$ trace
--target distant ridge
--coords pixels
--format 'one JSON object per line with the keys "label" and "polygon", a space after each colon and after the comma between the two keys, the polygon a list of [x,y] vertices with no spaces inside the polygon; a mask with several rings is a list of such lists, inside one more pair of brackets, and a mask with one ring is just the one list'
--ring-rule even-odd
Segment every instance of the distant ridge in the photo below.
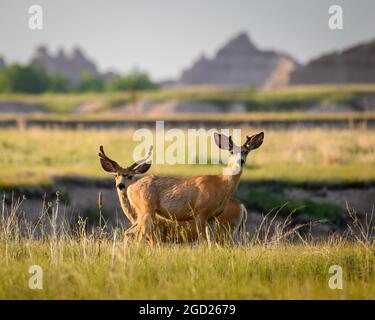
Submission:
{"label": "distant ridge", "polygon": [[316,59],[310,61],[308,64],[297,69],[291,74],[290,84],[306,84],[349,83],[375,83],[375,40],[372,41],[353,46],[340,52],[336,52],[329,54],[322,55]]}
{"label": "distant ridge", "polygon": [[238,86],[253,85],[257,87],[268,88],[282,87],[287,85],[289,81],[289,74],[295,69],[298,64],[291,56],[276,51],[266,50],[259,50],[250,40],[247,34],[242,32],[230,40],[221,48],[217,52],[214,58],[208,59],[203,55],[189,68],[182,72],[179,82],[182,85],[209,85]]}
{"label": "distant ridge", "polygon": [[76,85],[80,83],[81,76],[85,73],[94,76],[98,76],[99,74],[95,64],[87,58],[79,48],[74,48],[69,52],[66,53],[63,49],[59,49],[56,55],[49,54],[47,47],[43,46],[38,46],[35,50],[32,56],[31,64],[36,65],[43,68],[49,74],[53,74],[60,75],[67,78],[72,84]]}
{"label": "distant ridge", "polygon": [[[375,40],[355,45],[343,50],[322,55],[301,66],[292,56],[285,53],[273,50],[261,50],[254,44],[245,32],[241,32],[224,44],[211,59],[203,54],[188,68],[184,69],[179,78],[161,82],[162,87],[189,86],[202,86],[211,85],[231,87],[241,87],[252,85],[258,88],[267,89],[283,88],[289,85],[320,84],[375,83]],[[74,85],[79,85],[83,73],[93,76],[101,76],[107,83],[116,78],[119,74],[115,72],[100,72],[94,61],[85,54],[83,50],[77,47],[70,50],[60,49],[55,53],[51,53],[46,46],[40,46],[34,49],[30,63],[45,69],[48,74],[60,75],[66,78]],[[5,59],[0,55],[0,71],[7,67]]]}

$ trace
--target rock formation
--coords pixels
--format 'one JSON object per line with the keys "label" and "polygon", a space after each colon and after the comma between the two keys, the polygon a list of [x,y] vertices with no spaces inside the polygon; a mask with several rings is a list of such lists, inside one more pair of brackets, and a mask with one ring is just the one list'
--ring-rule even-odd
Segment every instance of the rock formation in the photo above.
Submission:
{"label": "rock formation", "polygon": [[297,62],[291,57],[282,53],[269,50],[259,50],[250,40],[246,33],[241,33],[231,40],[216,53],[215,57],[211,59],[207,58],[203,55],[196,61],[190,69],[185,70],[182,74],[179,82],[183,85],[211,85],[234,86],[241,86],[252,85],[263,88],[269,88],[282,87],[287,85],[289,81],[289,74],[297,66]]}
{"label": "rock formation", "polygon": [[77,85],[80,83],[81,77],[83,74],[87,74],[98,77],[99,73],[94,63],[87,58],[82,52],[79,48],[73,48],[72,52],[66,53],[63,49],[59,49],[56,55],[50,55],[46,47],[42,46],[36,49],[33,55],[30,63],[39,66],[45,69],[48,74],[54,74],[62,76],[68,79],[72,84]]}
{"label": "rock formation", "polygon": [[348,49],[342,51],[324,55],[311,61],[306,65],[295,70],[291,75],[290,84],[306,84],[339,83],[371,83],[375,82],[375,39],[374,41],[354,46]]}

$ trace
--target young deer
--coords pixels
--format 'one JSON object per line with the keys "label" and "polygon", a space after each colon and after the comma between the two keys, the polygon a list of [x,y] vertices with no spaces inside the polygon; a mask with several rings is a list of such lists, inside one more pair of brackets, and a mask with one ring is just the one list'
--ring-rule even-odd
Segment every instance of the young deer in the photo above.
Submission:
{"label": "young deer", "polygon": [[[124,213],[133,226],[137,219],[137,214],[134,207],[131,205],[126,192],[128,187],[132,185],[136,181],[134,177],[138,174],[146,173],[152,164],[145,162],[151,154],[151,148],[147,157],[137,162],[126,168],[121,167],[118,163],[112,160],[105,154],[103,146],[100,146],[100,154],[99,152],[100,161],[104,170],[115,174],[116,187],[121,205]],[[211,225],[216,232],[214,235],[216,241],[227,238],[234,239],[240,237],[240,230],[245,231],[245,225],[247,217],[247,210],[240,202],[233,199],[230,199],[223,212],[218,215],[215,219],[211,221],[213,225]],[[186,242],[193,242],[199,239],[199,233],[194,219],[179,221],[175,221],[161,217],[157,215],[154,224],[158,238],[163,242],[175,242],[179,243]]]}
{"label": "young deer", "polygon": [[137,232],[137,240],[151,237],[151,229],[155,221],[156,214],[167,219],[181,221],[194,219],[199,234],[206,238],[205,232],[208,220],[221,214],[227,205],[231,196],[237,189],[244,164],[250,151],[259,148],[263,142],[264,132],[246,138],[246,142],[240,147],[234,144],[231,137],[216,133],[214,134],[215,142],[219,148],[229,151],[230,155],[225,173],[216,175],[208,175],[184,178],[153,176],[147,176],[131,184],[135,173],[145,173],[149,168],[151,164],[142,162],[133,164],[129,168],[123,169],[115,162],[106,157],[102,147],[99,155],[103,168],[107,171],[116,173],[116,183],[119,195],[125,198],[136,213],[135,222],[128,232]]}

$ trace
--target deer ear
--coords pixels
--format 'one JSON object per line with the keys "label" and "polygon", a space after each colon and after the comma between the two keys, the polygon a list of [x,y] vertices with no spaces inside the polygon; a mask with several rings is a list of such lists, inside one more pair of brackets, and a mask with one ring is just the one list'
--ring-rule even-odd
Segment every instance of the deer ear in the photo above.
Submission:
{"label": "deer ear", "polygon": [[150,169],[151,165],[151,163],[144,163],[140,165],[134,169],[134,173],[137,174],[141,174],[145,173]]}
{"label": "deer ear", "polygon": [[233,148],[233,143],[231,143],[231,137],[228,138],[227,136],[223,134],[219,134],[215,132],[214,134],[214,138],[216,145],[220,148],[224,150],[231,151]]}
{"label": "deer ear", "polygon": [[102,166],[103,169],[108,172],[116,172],[115,168],[114,167],[110,161],[100,158],[100,162]]}
{"label": "deer ear", "polygon": [[260,132],[260,133],[254,135],[249,138],[247,143],[246,144],[247,149],[252,150],[259,148],[262,145],[264,137],[264,132]]}

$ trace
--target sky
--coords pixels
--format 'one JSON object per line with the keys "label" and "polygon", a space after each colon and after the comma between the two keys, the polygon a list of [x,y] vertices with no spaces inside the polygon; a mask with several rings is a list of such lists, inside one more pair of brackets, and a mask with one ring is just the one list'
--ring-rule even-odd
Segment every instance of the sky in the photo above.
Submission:
{"label": "sky", "polygon": [[[261,49],[276,49],[290,54],[302,64],[323,53],[345,48],[354,44],[375,39],[375,0],[316,0],[312,1],[292,0],[188,0],[63,0],[0,0],[0,54],[9,62],[25,63],[30,59],[33,49],[38,45],[45,44],[53,54],[60,47],[68,49],[78,45],[95,62],[101,71],[115,70],[119,72],[127,72],[135,67],[145,70],[156,80],[163,80],[178,77],[183,69],[187,68],[203,53],[210,57],[228,40],[240,32],[246,31],[253,42]],[[333,4],[341,5],[343,9],[344,26],[343,30],[330,30],[328,26],[328,7]],[[33,4],[41,5],[43,9],[43,30],[30,30],[28,24],[29,16],[28,9]]]}

